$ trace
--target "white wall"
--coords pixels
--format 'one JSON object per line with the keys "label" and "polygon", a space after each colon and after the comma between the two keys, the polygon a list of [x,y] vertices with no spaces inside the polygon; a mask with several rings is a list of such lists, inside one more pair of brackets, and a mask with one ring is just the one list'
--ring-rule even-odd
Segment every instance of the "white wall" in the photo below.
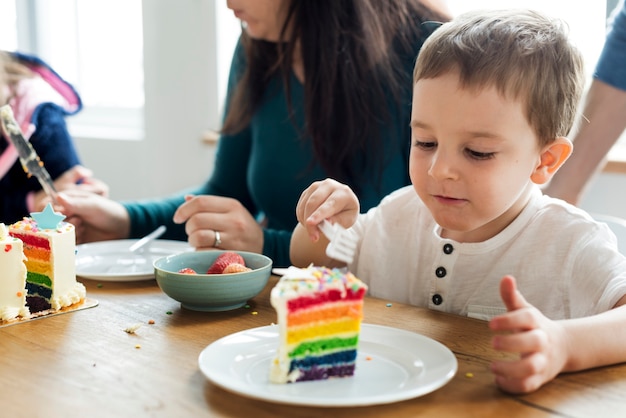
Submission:
{"label": "white wall", "polygon": [[85,165],[94,170],[95,174],[109,184],[112,198],[121,200],[160,196],[198,184],[206,179],[212,171],[214,147],[201,142],[202,134],[208,129],[216,129],[219,125],[218,70],[214,52],[217,48],[215,1],[178,0],[174,1],[143,1],[144,18],[145,116],[145,138],[141,140],[119,140],[76,137],[77,147]]}
{"label": "white wall", "polygon": [[626,219],[626,174],[602,173],[593,181],[582,199],[580,206],[589,212],[612,215]]}

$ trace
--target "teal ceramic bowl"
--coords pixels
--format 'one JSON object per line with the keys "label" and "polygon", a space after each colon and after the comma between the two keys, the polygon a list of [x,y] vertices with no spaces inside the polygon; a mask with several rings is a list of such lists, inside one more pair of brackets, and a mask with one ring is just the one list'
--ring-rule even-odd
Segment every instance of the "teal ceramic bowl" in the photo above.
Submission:
{"label": "teal ceramic bowl", "polygon": [[235,309],[245,305],[247,301],[260,293],[266,285],[271,274],[272,260],[266,256],[250,252],[234,251],[243,257],[247,266],[251,271],[227,274],[183,274],[177,272],[184,268],[191,268],[197,272],[206,272],[218,256],[225,251],[199,251],[181,253],[160,258],[154,262],[155,278],[162,291],[170,297],[180,302],[184,308],[197,311],[223,311]]}

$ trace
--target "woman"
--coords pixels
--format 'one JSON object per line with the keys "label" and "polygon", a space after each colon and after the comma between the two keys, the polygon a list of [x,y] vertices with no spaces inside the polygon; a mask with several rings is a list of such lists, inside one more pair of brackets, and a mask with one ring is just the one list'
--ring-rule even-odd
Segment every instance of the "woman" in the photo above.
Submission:
{"label": "woman", "polygon": [[[35,57],[22,54],[0,52],[0,105],[9,104],[18,123],[53,179],[57,190],[75,188],[106,195],[109,189],[105,184],[91,177],[91,171],[80,165],[79,159],[65,122],[65,117],[76,113],[83,107],[76,91],[52,70],[47,64]],[[28,216],[30,212],[42,210],[49,200],[34,177],[29,177],[22,167],[15,149],[8,139],[0,136],[0,222],[12,223]]]}
{"label": "woman", "polygon": [[416,0],[297,0],[230,0],[228,6],[242,22],[244,28],[232,61],[226,112],[213,173],[207,183],[193,192],[164,199],[122,204],[77,193],[61,198],[65,211],[79,226],[79,239],[86,241],[140,237],[164,223],[168,228],[165,238],[187,240],[198,249],[220,248],[261,252],[273,258],[275,267],[289,265],[289,242],[296,220],[293,210],[302,190],[313,181],[332,176],[350,185],[359,194],[364,210],[377,204],[383,195],[409,183],[407,164],[410,138],[411,72],[418,52],[423,42],[436,26],[424,22],[448,20],[446,16],[428,8]]}

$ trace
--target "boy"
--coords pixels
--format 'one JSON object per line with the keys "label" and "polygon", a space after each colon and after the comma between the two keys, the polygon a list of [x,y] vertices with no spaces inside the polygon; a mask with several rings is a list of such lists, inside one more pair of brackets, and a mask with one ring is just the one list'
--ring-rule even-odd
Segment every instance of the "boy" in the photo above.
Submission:
{"label": "boy", "polygon": [[366,214],[359,215],[359,203],[351,189],[330,179],[315,183],[304,191],[296,209],[299,222],[291,241],[291,256],[293,265],[338,265],[323,253],[328,242],[316,227],[324,218],[350,228],[360,241],[350,270],[369,285],[370,295],[490,321],[489,325],[497,333],[492,343],[497,350],[519,353],[519,360],[511,362],[495,361],[491,368],[501,389],[518,394],[535,390],[560,373],[626,361],[626,306],[626,258],[618,252],[615,238],[606,225],[594,222],[586,213],[564,202],[542,195],[538,185],[546,183],[571,154],[572,144],[565,136],[572,126],[584,82],[581,55],[568,42],[566,33],[557,23],[535,12],[517,10],[468,13],[440,27],[425,44],[415,65],[410,170],[412,185],[394,192]]}

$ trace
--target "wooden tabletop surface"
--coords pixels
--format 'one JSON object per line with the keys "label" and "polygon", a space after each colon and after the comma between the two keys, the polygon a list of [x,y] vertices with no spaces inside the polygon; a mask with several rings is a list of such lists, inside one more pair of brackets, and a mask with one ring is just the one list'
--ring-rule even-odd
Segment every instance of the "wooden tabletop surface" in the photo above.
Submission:
{"label": "wooden tabletop surface", "polygon": [[[277,280],[273,276],[264,292],[249,302],[249,306],[228,312],[204,313],[187,310],[161,292],[154,280],[134,282],[101,282],[79,278],[86,285],[88,298],[99,301],[95,307],[29,321],[0,328],[0,397],[2,403],[0,415],[10,417],[102,416],[131,417],[331,417],[450,417],[454,416],[505,417],[626,417],[626,364],[560,376],[534,393],[522,396],[504,394],[496,388],[489,370],[489,362],[500,355],[490,348],[491,334],[485,322],[431,311],[372,298],[366,298],[364,322],[400,328],[422,334],[446,345],[458,359],[458,372],[448,384],[427,395],[395,403],[363,407],[334,407],[330,408],[287,405],[252,399],[229,392],[209,382],[198,368],[198,355],[211,343],[231,333],[272,324],[277,318],[269,303],[269,291]],[[124,329],[142,323],[133,335]]]}

